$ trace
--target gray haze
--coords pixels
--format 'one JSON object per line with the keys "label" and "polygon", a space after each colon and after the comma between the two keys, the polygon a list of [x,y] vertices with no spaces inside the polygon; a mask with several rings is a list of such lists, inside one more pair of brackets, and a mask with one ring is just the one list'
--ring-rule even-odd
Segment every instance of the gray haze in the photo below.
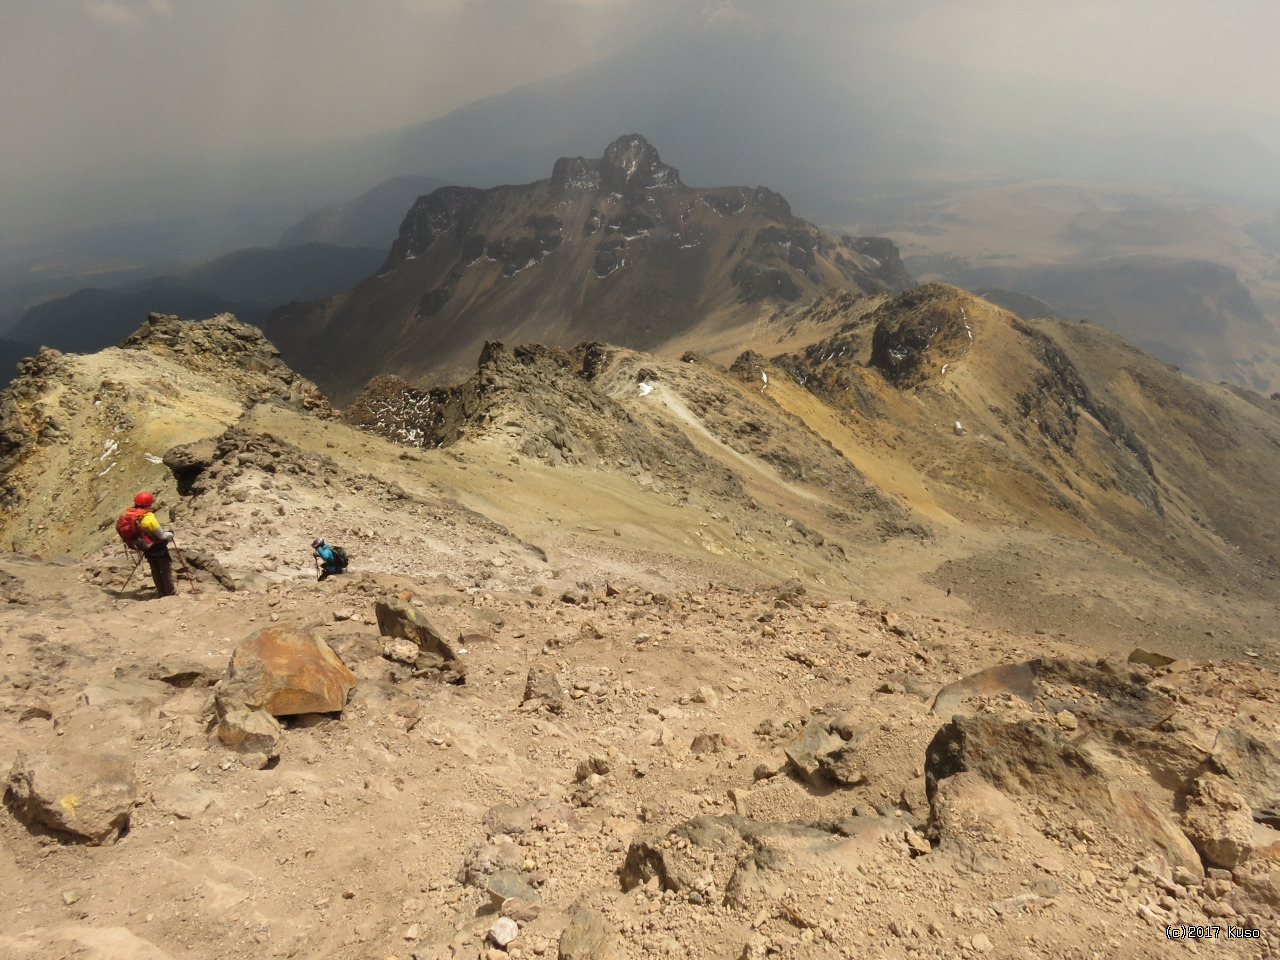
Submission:
{"label": "gray haze", "polygon": [[[831,192],[805,186],[824,178],[859,188],[902,167],[894,148],[913,153],[913,174],[923,178],[1049,172],[1105,175],[1114,154],[1118,176],[1141,175],[1156,157],[1174,157],[1173,179],[1214,179],[1222,156],[1242,159],[1238,178],[1228,169],[1222,188],[1263,194],[1280,145],[1280,61],[1268,46],[1280,32],[1280,6],[1272,0],[1239,0],[1227,5],[1187,0],[1129,0],[1080,4],[995,0],[714,0],[181,0],[8,0],[0,6],[0,127],[6,132],[0,167],[0,246],[20,250],[27,261],[64,254],[59,237],[105,223],[127,257],[129,240],[113,224],[165,221],[176,260],[244,243],[266,242],[310,208],[354,196],[393,174],[422,174],[477,181],[544,176],[558,151],[597,154],[611,136],[639,128],[699,182],[767,182],[799,197],[798,211],[821,221]],[[633,79],[578,115],[580,92],[554,78],[569,74],[607,82],[614,61]],[[502,136],[485,125],[522,120],[516,104],[540,90],[533,128]],[[1078,150],[1079,170],[1040,171],[1038,156]],[[723,104],[741,122],[726,130],[688,104]],[[753,103],[735,103],[730,83],[751,89],[763,121],[753,130]],[[869,145],[841,126],[845,112],[881,140]],[[466,107],[457,117],[405,133],[390,133]],[[440,140],[458,128],[470,131],[472,142]],[[780,127],[763,122],[765,114],[787,117]],[[784,158],[808,150],[793,168]],[[496,96],[525,85],[513,100]],[[808,95],[796,97],[798,74]],[[853,155],[865,176],[852,175]]]}

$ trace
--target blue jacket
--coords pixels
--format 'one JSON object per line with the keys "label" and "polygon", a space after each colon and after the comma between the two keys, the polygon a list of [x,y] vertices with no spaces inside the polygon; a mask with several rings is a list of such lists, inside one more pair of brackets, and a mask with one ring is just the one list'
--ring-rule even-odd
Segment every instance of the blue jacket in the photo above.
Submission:
{"label": "blue jacket", "polygon": [[328,544],[324,544],[314,549],[315,555],[320,559],[326,572],[331,573],[336,573],[340,572],[337,562],[331,547]]}

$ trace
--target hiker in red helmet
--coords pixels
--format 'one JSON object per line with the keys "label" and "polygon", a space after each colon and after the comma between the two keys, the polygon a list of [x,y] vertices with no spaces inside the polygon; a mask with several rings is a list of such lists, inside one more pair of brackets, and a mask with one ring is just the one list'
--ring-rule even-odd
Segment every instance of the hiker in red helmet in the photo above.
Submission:
{"label": "hiker in red helmet", "polygon": [[117,522],[117,530],[124,541],[133,549],[141,551],[148,561],[153,581],[160,597],[176,595],[169,544],[174,535],[161,527],[152,509],[156,498],[150,492],[141,491],[134,498],[134,506],[126,510]]}

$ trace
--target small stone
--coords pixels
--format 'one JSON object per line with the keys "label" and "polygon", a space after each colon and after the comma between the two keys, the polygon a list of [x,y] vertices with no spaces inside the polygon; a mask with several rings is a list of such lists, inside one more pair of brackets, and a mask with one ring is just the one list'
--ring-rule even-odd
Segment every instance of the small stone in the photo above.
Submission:
{"label": "small stone", "polygon": [[1075,715],[1069,711],[1064,709],[1057,714],[1055,719],[1059,726],[1066,730],[1073,731],[1078,728],[1078,721]]}
{"label": "small stone", "polygon": [[982,933],[978,933],[972,938],[971,943],[974,950],[984,953],[989,952],[994,949],[994,945],[987,935]]}
{"label": "small stone", "polygon": [[1060,892],[1060,887],[1054,880],[1047,878],[1041,878],[1033,883],[1030,888],[1031,892],[1039,897],[1052,898],[1058,896]]}
{"label": "small stone", "polygon": [[69,890],[63,892],[61,896],[64,904],[69,906],[75,903],[79,900],[79,896],[77,892]]}
{"label": "small stone", "polygon": [[1197,877],[1194,870],[1183,867],[1174,867],[1174,883],[1178,883],[1185,887],[1198,887],[1201,882],[1201,878]]}
{"label": "small stone", "polygon": [[877,692],[888,694],[899,695],[905,694],[906,690],[905,686],[898,682],[890,681],[882,684],[877,688]]}
{"label": "small stone", "polygon": [[486,888],[495,906],[499,906],[508,899],[517,897],[529,903],[541,902],[541,895],[515,871],[504,869],[493,874],[486,883]]}
{"label": "small stone", "polygon": [[1078,879],[1081,885],[1086,887],[1091,886],[1096,882],[1096,877],[1092,871],[1086,869],[1080,871],[1078,875]]}
{"label": "small stone", "polygon": [[508,917],[500,917],[490,928],[488,934],[491,941],[499,947],[506,948],[519,934],[519,929],[516,921]]}
{"label": "small stone", "polygon": [[701,703],[713,707],[717,705],[719,701],[718,696],[710,686],[703,685],[699,687],[697,691],[693,696],[694,702]]}
{"label": "small stone", "polygon": [[777,776],[779,772],[777,765],[769,763],[760,763],[755,768],[752,778],[756,781],[770,779]]}
{"label": "small stone", "polygon": [[517,897],[512,897],[503,901],[500,910],[501,916],[510,918],[518,923],[529,923],[538,918],[540,911],[539,904],[529,902]]}
{"label": "small stone", "polygon": [[1157,854],[1148,857],[1134,865],[1133,872],[1139,876],[1154,880],[1158,877],[1170,877],[1170,868],[1164,857]]}
{"label": "small stone", "polygon": [[499,556],[497,556],[490,559],[490,563],[493,567],[498,568],[504,567],[507,562],[506,558]]}
{"label": "small stone", "polygon": [[402,937],[407,941],[413,941],[418,939],[420,935],[420,929],[419,925],[415,923],[406,929]]}
{"label": "small stone", "polygon": [[351,608],[346,607],[336,609],[332,611],[332,617],[335,622],[350,621],[355,615],[355,611]]}
{"label": "small stone", "polygon": [[906,829],[903,835],[906,842],[913,853],[923,855],[928,854],[932,852],[932,847],[928,840],[912,829]]}
{"label": "small stone", "polygon": [[401,639],[393,639],[385,644],[383,650],[383,656],[389,660],[411,666],[415,664],[421,652],[417,645],[409,641]]}

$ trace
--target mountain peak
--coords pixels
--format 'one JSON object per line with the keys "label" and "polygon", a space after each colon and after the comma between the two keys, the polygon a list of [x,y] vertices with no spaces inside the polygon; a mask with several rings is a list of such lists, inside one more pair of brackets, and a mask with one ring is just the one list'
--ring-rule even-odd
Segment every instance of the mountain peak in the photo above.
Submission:
{"label": "mountain peak", "polygon": [[562,157],[556,161],[552,176],[553,185],[562,189],[603,190],[628,194],[654,188],[680,186],[679,171],[675,168],[662,162],[656,148],[641,135],[633,133],[619,137],[608,145],[602,158],[597,160],[580,157]]}

